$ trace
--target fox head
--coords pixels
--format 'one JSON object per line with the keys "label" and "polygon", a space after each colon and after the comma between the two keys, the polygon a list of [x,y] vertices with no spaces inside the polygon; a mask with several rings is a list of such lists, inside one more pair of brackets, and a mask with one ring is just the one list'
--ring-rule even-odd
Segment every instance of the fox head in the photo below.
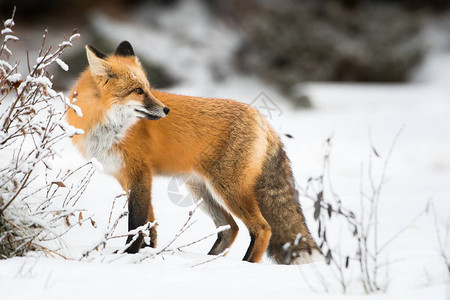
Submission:
{"label": "fox head", "polygon": [[125,118],[129,121],[140,119],[157,120],[164,117],[169,113],[170,109],[163,104],[152,95],[149,83],[142,67],[131,45],[128,41],[123,41],[112,55],[107,56],[90,45],[86,45],[86,51],[92,77],[97,88],[97,92],[100,100],[108,103],[102,103],[120,114],[120,118]]}

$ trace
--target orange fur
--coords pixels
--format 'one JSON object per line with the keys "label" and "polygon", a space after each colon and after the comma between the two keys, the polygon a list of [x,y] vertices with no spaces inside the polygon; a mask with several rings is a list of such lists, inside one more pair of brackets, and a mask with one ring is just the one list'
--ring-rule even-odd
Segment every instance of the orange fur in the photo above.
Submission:
{"label": "orange fur", "polygon": [[[108,122],[108,112],[115,105],[123,105],[132,100],[159,109],[165,106],[171,109],[167,117],[157,120],[138,119],[126,130],[126,134],[111,146],[111,153],[121,158],[119,168],[112,171],[124,190],[134,194],[136,198],[129,209],[144,215],[147,221],[155,221],[150,199],[151,179],[153,175],[167,175],[172,176],[194,174],[202,180],[197,185],[199,198],[211,198],[206,205],[217,225],[229,223],[232,227],[228,236],[224,236],[225,242],[219,238],[210,253],[214,253],[232,244],[237,234],[237,227],[228,211],[240,218],[249,229],[252,239],[252,243],[247,252],[245,259],[252,262],[258,262],[268,246],[271,236],[271,226],[277,226],[266,221],[263,215],[255,192],[269,149],[277,149],[282,146],[279,139],[267,123],[256,110],[245,104],[231,100],[185,96],[168,93],[151,89],[138,59],[134,56],[113,55],[102,59],[93,56],[93,52],[88,49],[91,67],[82,73],[71,94],[77,96],[76,104],[83,110],[83,116],[79,117],[72,110],[68,112],[67,119],[70,124],[85,131],[84,135],[75,136],[72,141],[84,155],[90,157],[86,145],[89,136],[97,127]],[[134,92],[128,92],[140,87],[145,93],[145,97]],[[138,222],[130,227],[139,225],[144,217],[140,216]],[[152,238],[156,238],[156,232]]]}

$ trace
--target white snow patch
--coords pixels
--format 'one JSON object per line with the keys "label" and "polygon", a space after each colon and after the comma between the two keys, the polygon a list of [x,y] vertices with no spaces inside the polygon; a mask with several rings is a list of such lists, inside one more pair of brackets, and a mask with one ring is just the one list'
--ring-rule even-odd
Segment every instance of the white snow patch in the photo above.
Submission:
{"label": "white snow patch", "polygon": [[10,82],[18,82],[22,80],[22,75],[19,73],[15,73],[17,74],[12,74],[7,77],[7,81]]}
{"label": "white snow patch", "polygon": [[62,69],[65,71],[68,71],[69,70],[69,66],[63,61],[59,58],[56,58],[56,61],[57,63],[61,68]]}
{"label": "white snow patch", "polygon": [[19,38],[13,35],[8,35],[10,34],[4,36],[4,41],[5,43],[11,40],[16,41],[20,40],[19,39]]}
{"label": "white snow patch", "polygon": [[15,24],[16,23],[12,20],[14,19],[7,19],[4,23],[5,27],[13,27]]}
{"label": "white snow patch", "polygon": [[10,28],[4,28],[6,29],[1,30],[1,35],[3,35],[13,33],[12,29]]}

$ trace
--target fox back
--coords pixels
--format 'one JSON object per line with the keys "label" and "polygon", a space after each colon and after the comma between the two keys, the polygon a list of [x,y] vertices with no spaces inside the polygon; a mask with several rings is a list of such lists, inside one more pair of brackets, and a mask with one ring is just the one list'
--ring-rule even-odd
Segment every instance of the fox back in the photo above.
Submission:
{"label": "fox back", "polygon": [[[213,220],[216,226],[230,225],[230,230],[220,232],[209,254],[217,255],[229,248],[236,238],[239,229],[233,217],[239,217],[250,231],[250,244],[243,260],[258,262],[265,251],[278,263],[298,263],[307,261],[313,252],[319,252],[308,230],[298,198],[289,161],[279,137],[260,113],[248,105],[233,100],[195,97],[171,94],[152,89],[141,66],[129,42],[122,42],[113,55],[107,56],[91,46],[86,47],[90,67],[81,75],[71,94],[73,102],[83,110],[82,118],[70,111],[67,118],[70,124],[85,131],[84,135],[74,137],[74,143],[87,158],[96,157],[104,166],[105,171],[114,176],[128,194],[129,216],[128,225],[129,231],[155,220],[151,200],[152,177],[156,175],[182,176],[195,200],[204,199],[200,206]],[[144,246],[142,235],[127,238],[127,252],[134,253]],[[156,228],[152,227],[150,231],[150,247],[156,247]]]}

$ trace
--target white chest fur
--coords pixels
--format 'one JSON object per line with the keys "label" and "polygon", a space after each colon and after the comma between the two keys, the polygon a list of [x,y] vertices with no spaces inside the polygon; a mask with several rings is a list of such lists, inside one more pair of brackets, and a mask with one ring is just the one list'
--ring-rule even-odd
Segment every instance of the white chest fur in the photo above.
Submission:
{"label": "white chest fur", "polygon": [[133,105],[122,105],[116,104],[111,107],[105,117],[102,123],[99,123],[86,133],[86,136],[83,145],[85,152],[89,158],[95,157],[103,166],[105,172],[111,174],[117,173],[123,166],[123,156],[121,152],[115,145],[125,138],[127,131],[132,125],[136,123],[138,119],[135,111]]}

